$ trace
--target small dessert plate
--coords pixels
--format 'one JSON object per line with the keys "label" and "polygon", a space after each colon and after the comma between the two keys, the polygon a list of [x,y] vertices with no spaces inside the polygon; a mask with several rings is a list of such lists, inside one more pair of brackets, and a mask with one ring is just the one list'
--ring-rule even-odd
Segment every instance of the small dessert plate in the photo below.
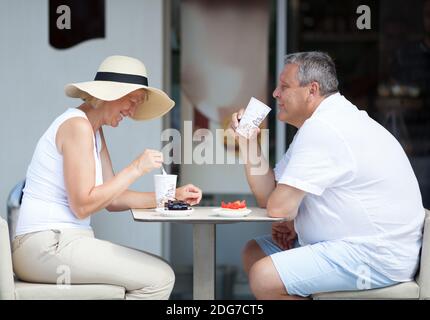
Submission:
{"label": "small dessert plate", "polygon": [[246,209],[230,210],[226,210],[223,208],[216,208],[212,210],[217,213],[217,215],[224,217],[229,217],[233,218],[238,217],[244,217],[250,214],[253,211],[250,209]]}
{"label": "small dessert plate", "polygon": [[156,208],[155,211],[159,213],[163,216],[174,217],[182,217],[191,215],[191,213],[195,210],[192,208],[187,209],[189,210],[169,210],[165,208]]}

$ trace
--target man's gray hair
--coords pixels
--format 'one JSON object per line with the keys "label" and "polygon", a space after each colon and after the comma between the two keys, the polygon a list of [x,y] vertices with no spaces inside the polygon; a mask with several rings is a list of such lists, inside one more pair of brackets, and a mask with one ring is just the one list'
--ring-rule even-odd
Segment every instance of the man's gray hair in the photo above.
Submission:
{"label": "man's gray hair", "polygon": [[289,54],[285,56],[285,65],[290,64],[298,64],[297,78],[301,86],[303,86],[315,81],[319,83],[321,96],[326,96],[338,91],[338,82],[335,65],[331,57],[326,53],[315,51],[309,52],[301,52]]}

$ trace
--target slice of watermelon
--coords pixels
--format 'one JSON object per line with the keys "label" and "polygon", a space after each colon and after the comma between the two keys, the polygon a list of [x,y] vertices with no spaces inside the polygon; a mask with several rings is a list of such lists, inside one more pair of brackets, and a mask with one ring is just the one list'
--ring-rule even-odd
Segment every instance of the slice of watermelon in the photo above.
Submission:
{"label": "slice of watermelon", "polygon": [[246,208],[246,202],[245,200],[241,201],[237,200],[237,201],[225,203],[223,200],[221,203],[221,208],[231,209],[235,210],[236,209],[242,209]]}

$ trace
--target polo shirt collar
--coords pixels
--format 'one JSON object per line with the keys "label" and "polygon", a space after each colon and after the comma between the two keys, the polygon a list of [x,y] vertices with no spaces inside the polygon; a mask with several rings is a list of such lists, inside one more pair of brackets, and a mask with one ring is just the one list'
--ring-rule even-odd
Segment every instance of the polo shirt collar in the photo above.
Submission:
{"label": "polo shirt collar", "polygon": [[338,92],[335,93],[323,99],[317,107],[311,117],[316,114],[320,112],[330,105],[338,103],[343,96]]}

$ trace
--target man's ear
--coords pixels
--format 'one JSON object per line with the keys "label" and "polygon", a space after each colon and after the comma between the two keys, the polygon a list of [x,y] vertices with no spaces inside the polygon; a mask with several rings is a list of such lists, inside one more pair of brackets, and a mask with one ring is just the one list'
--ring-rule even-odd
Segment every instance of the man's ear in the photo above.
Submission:
{"label": "man's ear", "polygon": [[311,83],[309,89],[309,93],[313,98],[319,95],[320,90],[319,83],[315,81],[314,81],[312,82]]}

